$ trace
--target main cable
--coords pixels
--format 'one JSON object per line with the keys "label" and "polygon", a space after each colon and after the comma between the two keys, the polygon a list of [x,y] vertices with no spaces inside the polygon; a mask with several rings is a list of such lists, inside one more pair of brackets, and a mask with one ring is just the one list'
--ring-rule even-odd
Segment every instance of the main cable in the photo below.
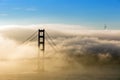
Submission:
{"label": "main cable", "polygon": [[23,40],[23,44],[30,40],[37,32],[36,30],[35,32],[24,41]]}

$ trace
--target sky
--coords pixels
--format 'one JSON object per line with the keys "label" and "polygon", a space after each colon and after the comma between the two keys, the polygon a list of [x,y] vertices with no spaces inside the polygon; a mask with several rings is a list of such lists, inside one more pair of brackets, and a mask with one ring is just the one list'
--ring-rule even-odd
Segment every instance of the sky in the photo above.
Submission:
{"label": "sky", "polygon": [[[43,26],[48,27],[53,29],[51,30],[46,30],[53,39],[53,40],[56,44],[57,48],[60,48],[61,52],[59,53],[65,53],[69,54],[67,56],[71,54],[75,55],[86,54],[98,54],[97,58],[109,58],[113,57],[116,61],[114,64],[118,62],[119,63],[120,63],[118,59],[120,59],[120,34],[120,30],[119,32],[120,26],[120,0],[0,0],[0,48],[0,69],[1,73],[8,71],[16,71],[18,67],[20,72],[24,72],[19,67],[23,68],[25,67],[24,71],[32,69],[30,68],[35,66],[31,66],[37,64],[32,62],[28,63],[17,62],[15,59],[21,59],[32,58],[36,57],[37,53],[37,45],[36,41],[37,39],[36,35],[36,40],[29,40],[25,45],[24,41],[30,37],[32,33],[37,31],[36,30],[40,27],[38,26]],[[51,46],[48,46],[49,42],[46,41],[46,52],[45,52],[48,56],[55,53]],[[51,62],[45,62],[46,68],[49,63],[49,68],[54,65],[50,63]],[[103,30],[105,25],[105,23],[109,30]],[[8,59],[11,61],[9,62],[4,61],[2,62],[1,60],[5,60],[3,59]],[[94,59],[90,60],[88,58],[84,60],[90,61],[89,64]],[[57,61],[55,61],[56,64],[58,68],[58,64],[59,63],[61,63]],[[96,30],[85,30],[82,29],[94,29]],[[15,64],[11,63],[12,60],[15,61]],[[57,30],[55,32],[53,28],[57,28]],[[23,64],[27,64],[27,66],[23,66]],[[78,59],[74,59],[75,62]],[[82,60],[81,62],[87,62]],[[65,60],[61,58],[62,61]],[[25,26],[25,28],[22,27]],[[1,27],[6,27],[4,28]],[[46,53],[51,53],[49,54]],[[106,55],[103,54],[108,54]],[[117,58],[115,57],[118,56]]]}
{"label": "sky", "polygon": [[120,0],[0,0],[0,25],[22,25],[41,24],[60,24],[79,25],[87,27],[85,28],[99,29],[103,29],[105,24],[106,24],[109,29],[120,29]]}

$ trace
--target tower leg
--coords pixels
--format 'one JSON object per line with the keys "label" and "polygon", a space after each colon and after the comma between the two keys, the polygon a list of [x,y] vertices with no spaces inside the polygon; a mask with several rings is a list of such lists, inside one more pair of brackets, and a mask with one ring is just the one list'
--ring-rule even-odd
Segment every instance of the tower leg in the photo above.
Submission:
{"label": "tower leg", "polygon": [[[44,29],[43,30],[40,30],[40,29],[38,30],[38,72],[43,71],[45,70],[45,66],[44,66],[44,52],[45,52],[45,30]],[[40,53],[43,55],[40,57]],[[42,58],[41,57],[42,57]]]}

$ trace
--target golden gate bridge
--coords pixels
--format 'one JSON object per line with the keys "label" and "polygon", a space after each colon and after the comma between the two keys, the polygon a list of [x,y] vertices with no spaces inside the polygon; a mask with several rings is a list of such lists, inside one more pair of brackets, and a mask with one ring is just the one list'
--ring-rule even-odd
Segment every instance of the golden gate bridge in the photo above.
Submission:
{"label": "golden gate bridge", "polygon": [[[40,72],[44,72],[45,70],[45,63],[44,65],[45,61],[45,43],[47,42],[52,49],[52,50],[56,53],[52,55],[54,55],[60,53],[60,50],[57,45],[53,40],[53,39],[49,33],[44,29],[38,29],[38,30],[33,32],[24,42],[23,40],[23,44],[27,44],[27,42],[32,41],[37,39],[38,43],[38,51],[37,55],[38,53],[37,58],[37,65],[36,63],[37,67],[37,71]],[[65,37],[67,37],[66,35]],[[40,57],[41,56],[43,57]]]}

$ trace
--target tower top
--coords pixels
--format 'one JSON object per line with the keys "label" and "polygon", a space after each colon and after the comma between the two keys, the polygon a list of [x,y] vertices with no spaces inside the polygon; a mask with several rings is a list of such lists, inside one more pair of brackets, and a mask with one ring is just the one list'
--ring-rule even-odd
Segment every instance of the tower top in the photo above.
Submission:
{"label": "tower top", "polygon": [[104,24],[104,30],[107,30],[107,26],[108,25]]}

